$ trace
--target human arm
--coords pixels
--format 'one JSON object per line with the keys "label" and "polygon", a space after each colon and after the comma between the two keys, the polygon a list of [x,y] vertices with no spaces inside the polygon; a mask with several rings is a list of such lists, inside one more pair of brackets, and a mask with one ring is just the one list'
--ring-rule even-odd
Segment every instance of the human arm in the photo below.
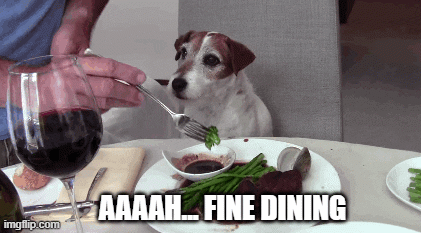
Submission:
{"label": "human arm", "polygon": [[67,0],[66,6],[60,27],[54,36],[51,47],[51,54],[55,55],[58,54],[74,54],[83,55],[85,49],[89,48],[92,31],[97,20],[108,2],[108,0]]}
{"label": "human arm", "polygon": [[91,34],[97,20],[108,2],[108,0],[68,0],[62,20],[61,26],[54,36],[51,47],[51,54],[76,54],[81,56],[78,59],[87,75],[100,109],[104,112],[113,107],[127,107],[140,105],[143,98],[135,88],[126,86],[113,80],[112,78],[120,79],[135,84],[140,84],[144,82],[146,78],[145,74],[140,70],[134,67],[106,58],[83,57],[86,49],[90,47]]}
{"label": "human arm", "polygon": [[[87,57],[79,56],[78,58],[88,78],[99,106],[103,112],[113,107],[124,107],[137,106],[141,104],[143,97],[136,88],[126,86],[113,80],[112,78],[120,79],[135,84],[140,84],[144,82],[146,78],[145,74],[140,70],[134,67],[106,58]],[[106,0],[68,0],[66,9],[63,17],[61,26],[53,38],[51,52],[53,54],[74,54],[83,55],[85,49],[89,47],[90,34],[93,28],[95,23],[108,1]],[[0,62],[0,71],[2,72],[0,78],[0,90],[7,90],[7,69],[11,62],[3,67]],[[4,106],[6,99],[6,91],[0,91],[0,104]]]}

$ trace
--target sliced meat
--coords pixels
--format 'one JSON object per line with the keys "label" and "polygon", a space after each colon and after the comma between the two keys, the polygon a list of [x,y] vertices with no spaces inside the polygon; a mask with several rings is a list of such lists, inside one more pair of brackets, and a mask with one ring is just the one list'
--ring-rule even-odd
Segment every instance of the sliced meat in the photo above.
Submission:
{"label": "sliced meat", "polygon": [[247,194],[256,195],[260,192],[259,191],[254,183],[253,183],[251,178],[244,178],[239,185],[235,193],[236,194],[246,195]]}
{"label": "sliced meat", "polygon": [[292,170],[284,172],[277,171],[268,173],[262,176],[256,184],[261,194],[299,194],[302,190],[302,178],[300,173],[296,170]]}

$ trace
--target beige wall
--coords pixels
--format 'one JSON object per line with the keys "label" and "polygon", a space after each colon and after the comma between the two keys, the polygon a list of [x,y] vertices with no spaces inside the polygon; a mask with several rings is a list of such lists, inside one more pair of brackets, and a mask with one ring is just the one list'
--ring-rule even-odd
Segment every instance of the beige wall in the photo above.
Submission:
{"label": "beige wall", "polygon": [[131,65],[139,68],[145,72],[149,77],[156,79],[169,79],[169,76],[177,69],[177,64],[174,59],[175,55],[175,51],[173,45],[175,40],[178,36],[178,0],[110,0],[106,8],[100,18],[93,33],[92,43],[91,47],[97,53]]}

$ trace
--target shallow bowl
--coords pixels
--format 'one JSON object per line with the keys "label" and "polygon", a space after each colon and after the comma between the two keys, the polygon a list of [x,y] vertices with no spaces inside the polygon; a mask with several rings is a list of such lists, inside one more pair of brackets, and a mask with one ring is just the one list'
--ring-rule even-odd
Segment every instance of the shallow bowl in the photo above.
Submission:
{"label": "shallow bowl", "polygon": [[[165,159],[172,169],[180,175],[185,178],[192,181],[197,181],[215,176],[228,170],[233,164],[235,162],[236,156],[235,152],[231,149],[225,146],[218,145],[212,147],[210,151],[203,143],[195,146],[189,147],[179,151],[174,152],[168,151],[163,150],[162,153]],[[187,166],[192,163],[201,160],[213,160],[218,162],[222,164],[224,167],[218,170],[206,173],[194,174],[185,172],[184,169]],[[192,154],[196,155],[198,156],[192,156]]]}

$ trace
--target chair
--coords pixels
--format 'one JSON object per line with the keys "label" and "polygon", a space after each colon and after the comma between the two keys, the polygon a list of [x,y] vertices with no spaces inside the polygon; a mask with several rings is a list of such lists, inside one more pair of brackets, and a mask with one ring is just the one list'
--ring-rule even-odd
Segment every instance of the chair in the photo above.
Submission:
{"label": "chair", "polygon": [[309,0],[305,1],[285,0],[188,0],[179,0],[179,34],[183,34],[190,30],[203,31],[218,31],[248,46],[256,55],[256,60],[246,68],[246,72],[254,86],[256,92],[266,104],[273,118],[274,136],[299,137],[342,141],[341,83],[338,34],[339,26],[338,8],[336,0]]}

